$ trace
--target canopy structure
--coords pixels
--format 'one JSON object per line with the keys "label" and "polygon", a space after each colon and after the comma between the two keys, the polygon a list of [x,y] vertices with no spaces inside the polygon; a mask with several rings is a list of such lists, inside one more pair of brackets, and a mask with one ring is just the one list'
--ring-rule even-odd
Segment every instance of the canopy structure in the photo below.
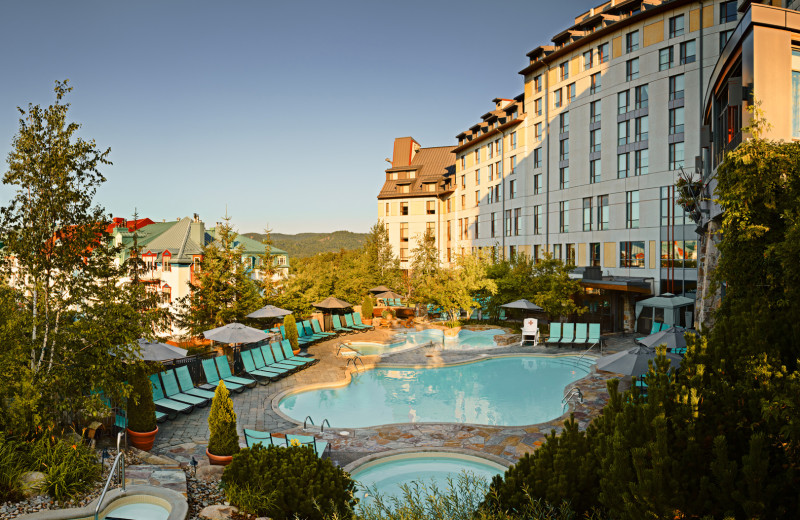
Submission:
{"label": "canopy structure", "polygon": [[270,336],[262,331],[239,323],[234,322],[217,328],[206,331],[203,334],[205,338],[222,343],[234,344],[239,343],[251,343],[268,339]]}
{"label": "canopy structure", "polygon": [[651,326],[654,321],[667,324],[688,327],[692,325],[692,317],[694,310],[694,300],[689,298],[668,293],[667,293],[640,301],[635,304],[635,315],[637,322],[637,330],[642,333],[646,333],[650,331]]}
{"label": "canopy structure", "polygon": [[383,285],[379,285],[381,286],[374,287],[368,290],[372,293],[374,294],[386,292],[388,292],[392,290]]}
{"label": "canopy structure", "polygon": [[530,311],[543,311],[543,308],[531,302],[526,299],[521,299],[516,301],[502,305],[501,307],[509,309],[520,309]]}
{"label": "canopy structure", "polygon": [[404,297],[403,296],[392,291],[384,291],[386,292],[379,293],[375,295],[376,298],[393,299],[401,299]]}
{"label": "canopy structure", "polygon": [[151,342],[141,337],[137,342],[139,349],[137,353],[137,358],[146,361],[165,361],[185,357],[187,353],[187,350],[170,345],[158,342]]}
{"label": "canopy structure", "polygon": [[331,296],[320,302],[312,303],[313,306],[318,308],[328,310],[345,309],[353,307],[353,305],[347,302],[337,298]]}
{"label": "canopy structure", "polygon": [[686,344],[685,333],[695,334],[692,332],[674,326],[667,329],[637,340],[637,343],[649,347],[656,347],[663,344],[669,349],[681,349],[686,348]]}
{"label": "canopy structure", "polygon": [[272,305],[267,305],[247,315],[248,318],[280,318],[293,313],[291,311],[285,310]]}
{"label": "canopy structure", "polygon": [[[648,347],[641,345],[637,345],[636,347],[611,355],[602,358],[597,361],[597,369],[620,374],[638,377],[648,372],[649,369],[648,362],[656,359],[656,349],[652,347]],[[670,362],[672,368],[677,368],[682,360],[681,356],[674,354],[666,353],[666,357]]]}

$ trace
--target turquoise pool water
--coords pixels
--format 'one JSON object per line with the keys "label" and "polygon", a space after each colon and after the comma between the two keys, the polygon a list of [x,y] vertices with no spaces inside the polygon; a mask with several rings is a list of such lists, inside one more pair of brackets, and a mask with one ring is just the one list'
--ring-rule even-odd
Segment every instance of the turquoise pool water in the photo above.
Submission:
{"label": "turquoise pool water", "polygon": [[114,519],[135,520],[167,520],[169,516],[169,512],[164,508],[156,504],[142,503],[134,503],[121,506],[112,510],[107,516]]}
{"label": "turquoise pool water", "polygon": [[[461,330],[457,336],[445,337],[442,330],[436,329],[427,329],[420,331],[409,331],[396,334],[389,343],[363,342],[354,341],[346,342],[362,355],[369,355],[382,354],[388,352],[395,352],[428,344],[433,343],[439,348],[447,350],[473,350],[497,347],[493,336],[506,333],[501,329],[494,329],[477,331]],[[348,355],[344,349],[343,354]]]}
{"label": "turquoise pool water", "polygon": [[429,488],[433,485],[444,492],[449,486],[448,478],[452,480],[454,489],[458,489],[458,478],[465,472],[484,480],[487,488],[493,476],[504,473],[505,468],[481,458],[449,454],[442,452],[427,452],[418,454],[390,456],[369,463],[354,470],[350,476],[358,482],[356,496],[363,503],[369,503],[376,491],[384,498],[402,496],[401,486],[415,481],[424,484]]}
{"label": "turquoise pool water", "polygon": [[576,365],[577,356],[554,357],[536,356],[516,356],[489,359],[461,365],[432,368],[377,368],[353,374],[351,383],[344,387],[316,389],[288,395],[279,402],[279,410],[300,422],[308,415],[321,422],[326,417],[334,428],[365,427],[394,423],[423,422],[453,422],[495,425],[526,425],[549,421],[562,415],[562,399],[567,385],[585,376],[589,371]]}

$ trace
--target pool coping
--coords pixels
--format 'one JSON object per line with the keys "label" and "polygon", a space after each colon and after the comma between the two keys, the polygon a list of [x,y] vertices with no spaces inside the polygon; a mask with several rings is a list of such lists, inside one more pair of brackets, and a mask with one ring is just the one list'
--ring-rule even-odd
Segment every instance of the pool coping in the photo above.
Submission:
{"label": "pool coping", "polygon": [[[480,353],[476,357],[449,363],[441,363],[432,365],[383,363],[379,362],[374,363],[362,364],[364,370],[380,368],[401,369],[442,368],[470,364],[493,359],[498,359],[506,357],[546,357],[550,358],[567,357],[576,357],[576,354],[519,353],[493,354]],[[573,404],[570,404],[562,414],[549,420],[531,424],[509,425],[489,425],[477,423],[457,422],[412,422],[386,423],[377,425],[356,427],[335,427],[329,426],[329,431],[353,431],[405,425],[417,426],[422,425],[455,425],[469,427],[482,427],[521,428],[542,425],[568,418],[572,411]],[[335,382],[317,383],[296,387],[289,388],[275,395],[272,399],[270,404],[273,412],[283,419],[300,427],[304,427],[304,422],[288,416],[280,410],[279,404],[282,399],[290,395],[323,388],[338,388],[346,386],[351,383],[353,372],[360,372],[355,368],[347,371],[343,380]],[[590,376],[594,369],[582,377],[568,384],[564,389],[564,395],[569,391],[569,387]],[[590,355],[583,356],[596,360],[600,356]]]}
{"label": "pool coping", "polygon": [[417,447],[415,448],[406,448],[383,451],[369,454],[354,461],[346,465],[343,470],[350,473],[362,466],[380,459],[394,456],[413,455],[426,452],[431,453],[446,453],[474,458],[483,459],[501,466],[506,469],[510,468],[514,464],[509,461],[496,455],[486,453],[478,452],[464,448],[440,447]]}

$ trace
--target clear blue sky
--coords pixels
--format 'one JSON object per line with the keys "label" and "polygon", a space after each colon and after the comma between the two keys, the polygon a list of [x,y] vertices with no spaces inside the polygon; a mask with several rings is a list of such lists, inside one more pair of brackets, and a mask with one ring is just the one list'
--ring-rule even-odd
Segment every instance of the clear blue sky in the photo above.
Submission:
{"label": "clear blue sky", "polygon": [[[568,26],[576,15],[601,1],[578,0],[478,1],[237,1],[5,0],[0,8],[0,71],[0,151],[5,159],[18,126],[17,106],[52,103],[54,80],[69,78],[74,89],[69,98],[71,119],[82,124],[81,134],[112,150],[113,165],[103,170],[109,180],[98,193],[97,201],[115,216],[131,217],[135,206],[141,216],[169,220],[198,213],[207,224],[219,220],[227,209],[240,232],[261,231],[267,223],[277,232],[367,231],[377,218],[377,196],[395,137],[411,135],[424,146],[454,145],[455,135],[477,122],[495,97],[512,97],[523,92],[522,77],[516,73],[528,64],[525,54]],[[11,191],[0,186],[0,203],[5,206]]]}

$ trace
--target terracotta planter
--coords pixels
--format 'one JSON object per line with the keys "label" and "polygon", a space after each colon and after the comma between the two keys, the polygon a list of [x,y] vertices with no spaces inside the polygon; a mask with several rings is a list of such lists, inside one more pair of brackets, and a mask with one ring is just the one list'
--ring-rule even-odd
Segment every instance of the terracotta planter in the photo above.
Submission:
{"label": "terracotta planter", "polygon": [[293,349],[292,351],[295,356],[299,354],[301,350],[299,349],[301,348],[296,348],[298,349]]}
{"label": "terracotta planter", "polygon": [[210,463],[212,465],[226,466],[231,463],[233,455],[227,456],[215,455],[211,453],[206,448],[206,453]]}
{"label": "terracotta planter", "polygon": [[156,425],[156,429],[150,432],[136,432],[126,428],[127,433],[130,444],[138,449],[145,451],[148,451],[152,449],[156,435],[158,431],[158,427]]}

